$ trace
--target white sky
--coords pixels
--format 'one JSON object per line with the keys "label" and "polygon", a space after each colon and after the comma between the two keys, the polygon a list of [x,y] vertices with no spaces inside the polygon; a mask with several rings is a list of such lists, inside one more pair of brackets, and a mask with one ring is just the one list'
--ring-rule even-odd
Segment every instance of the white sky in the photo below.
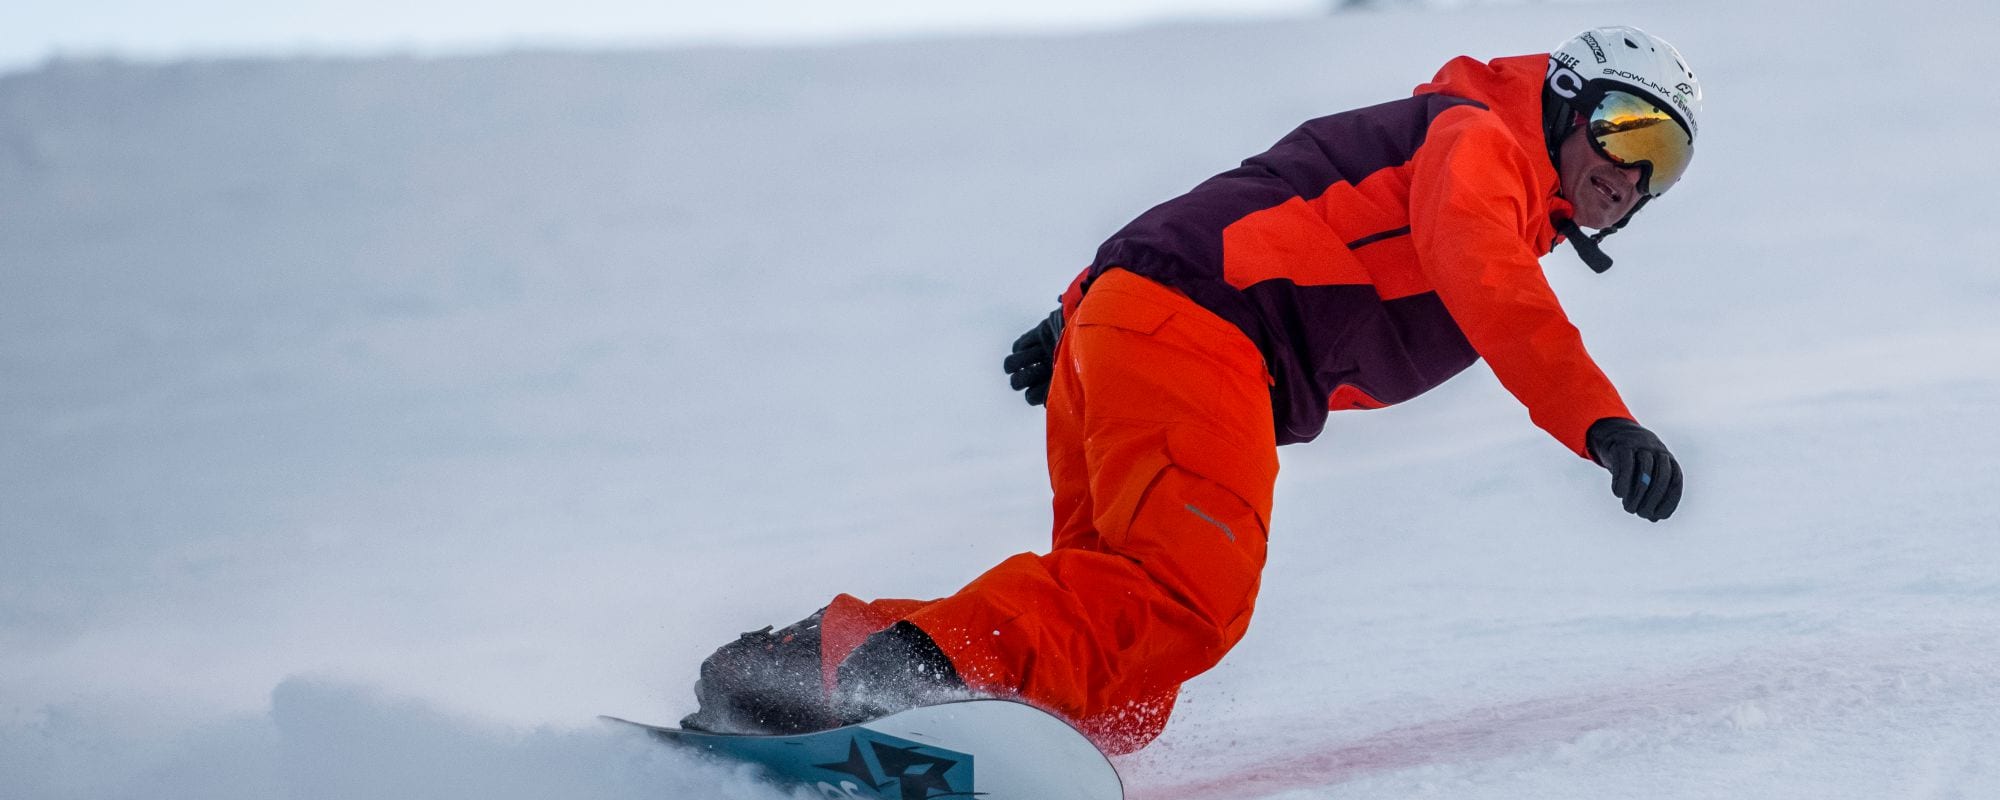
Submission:
{"label": "white sky", "polygon": [[732,3],[713,0],[317,0],[75,0],[25,0],[0,15],[0,71],[22,68],[59,54],[164,57],[212,54],[478,49],[516,43],[566,44],[713,41],[795,41],[887,36],[917,32],[1068,29],[1174,18],[1306,13],[1329,6],[1330,0],[741,0]]}

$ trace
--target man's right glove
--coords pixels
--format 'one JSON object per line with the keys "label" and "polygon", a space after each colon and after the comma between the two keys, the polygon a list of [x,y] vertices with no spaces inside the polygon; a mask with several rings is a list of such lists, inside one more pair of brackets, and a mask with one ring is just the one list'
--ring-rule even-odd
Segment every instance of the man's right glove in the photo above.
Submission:
{"label": "man's right glove", "polygon": [[1594,422],[1586,434],[1587,447],[1593,459],[1612,473],[1612,488],[1614,495],[1622,499],[1625,511],[1655,522],[1668,517],[1675,511],[1682,496],[1683,476],[1676,460],[1657,436],[1631,419],[1605,418]]}
{"label": "man's right glove", "polygon": [[1025,400],[1031,405],[1045,405],[1054,369],[1054,358],[1063,328],[1062,309],[1058,308],[1037,326],[1018,337],[1012,347],[1012,353],[1003,361],[1003,367],[1010,376],[1010,384],[1014,390],[1025,390]]}

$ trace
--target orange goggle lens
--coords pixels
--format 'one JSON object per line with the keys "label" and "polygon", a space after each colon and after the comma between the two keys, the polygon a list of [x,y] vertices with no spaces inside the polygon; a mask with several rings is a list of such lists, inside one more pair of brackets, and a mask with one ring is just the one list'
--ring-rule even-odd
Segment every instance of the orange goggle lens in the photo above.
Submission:
{"label": "orange goggle lens", "polygon": [[1663,193],[1681,178],[1691,160],[1693,150],[1692,141],[1685,128],[1668,113],[1646,100],[1624,92],[1612,91],[1607,93],[1591,114],[1587,123],[1591,142],[1601,154],[1619,165],[1646,167],[1642,191],[1655,196]]}

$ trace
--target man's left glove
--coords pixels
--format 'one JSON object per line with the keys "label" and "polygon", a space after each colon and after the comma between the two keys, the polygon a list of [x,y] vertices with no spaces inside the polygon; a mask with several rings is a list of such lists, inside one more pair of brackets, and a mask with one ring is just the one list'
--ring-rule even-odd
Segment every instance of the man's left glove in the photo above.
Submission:
{"label": "man's left glove", "polygon": [[1054,369],[1054,359],[1063,326],[1062,309],[1058,308],[1037,326],[1018,337],[1012,347],[1012,352],[1003,362],[1004,369],[1010,376],[1010,384],[1014,390],[1025,390],[1025,400],[1031,405],[1045,405]]}
{"label": "man's left glove", "polygon": [[1615,495],[1623,500],[1623,510],[1654,522],[1668,517],[1675,511],[1682,496],[1683,476],[1677,462],[1661,440],[1651,432],[1631,419],[1605,418],[1594,422],[1585,435],[1587,446],[1593,459],[1612,473],[1612,488]]}

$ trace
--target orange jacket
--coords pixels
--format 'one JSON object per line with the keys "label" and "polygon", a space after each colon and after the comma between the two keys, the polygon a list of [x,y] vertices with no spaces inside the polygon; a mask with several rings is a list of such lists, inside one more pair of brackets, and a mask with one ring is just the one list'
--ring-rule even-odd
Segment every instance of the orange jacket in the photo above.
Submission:
{"label": "orange jacket", "polygon": [[1527,407],[1534,422],[1581,456],[1587,427],[1599,418],[1632,416],[1610,382],[1592,360],[1540,269],[1539,261],[1559,240],[1552,223],[1573,210],[1560,196],[1541,123],[1546,54],[1494,59],[1455,58],[1413,97],[1308,121],[1264,153],[1143,214],[1107,241],[1062,299],[1071,313],[1094,279],[1108,269],[1126,269],[1173,287],[1243,330],[1263,352],[1271,374],[1278,443],[1308,441],[1320,433],[1328,410],[1382,407],[1419,395],[1484,357],[1502,384]]}

